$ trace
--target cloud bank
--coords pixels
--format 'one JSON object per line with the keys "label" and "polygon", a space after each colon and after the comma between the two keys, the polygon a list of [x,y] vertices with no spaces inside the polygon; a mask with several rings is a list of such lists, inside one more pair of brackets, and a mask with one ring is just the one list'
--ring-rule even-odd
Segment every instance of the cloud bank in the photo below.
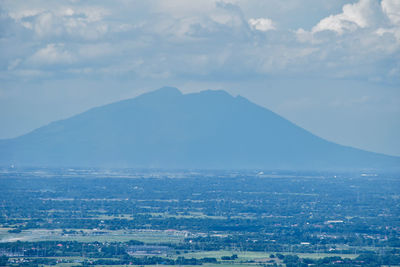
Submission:
{"label": "cloud bank", "polygon": [[[363,0],[343,5],[341,12],[323,17],[310,28],[283,27],[281,22],[270,17],[271,11],[266,7],[264,16],[260,17],[242,10],[251,10],[250,6],[256,6],[262,2],[222,1],[151,1],[143,3],[119,0],[112,5],[107,2],[56,1],[49,5],[47,1],[4,1],[1,17],[3,27],[1,33],[2,63],[1,76],[6,79],[15,78],[29,71],[49,77],[68,74],[79,75],[127,75],[144,78],[161,77],[179,78],[189,76],[200,79],[209,79],[216,77],[249,79],[261,75],[321,76],[379,80],[397,84],[399,80],[400,14],[399,0]],[[294,10],[289,10],[287,16],[293,16]]]}

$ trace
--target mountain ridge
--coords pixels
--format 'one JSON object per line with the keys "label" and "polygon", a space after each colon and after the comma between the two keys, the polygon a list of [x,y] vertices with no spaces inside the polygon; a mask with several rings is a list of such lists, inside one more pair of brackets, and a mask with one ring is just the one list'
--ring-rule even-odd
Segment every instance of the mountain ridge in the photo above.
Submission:
{"label": "mountain ridge", "polygon": [[208,90],[197,93],[183,94],[175,87],[165,87],[143,94],[137,97],[93,108],[67,119],[56,121],[17,138],[0,140],[0,165],[74,166],[160,168],[226,168],[231,169],[256,168],[291,169],[398,169],[400,165],[400,158],[339,145],[316,136],[275,113],[251,102],[242,96],[233,96],[222,90]]}

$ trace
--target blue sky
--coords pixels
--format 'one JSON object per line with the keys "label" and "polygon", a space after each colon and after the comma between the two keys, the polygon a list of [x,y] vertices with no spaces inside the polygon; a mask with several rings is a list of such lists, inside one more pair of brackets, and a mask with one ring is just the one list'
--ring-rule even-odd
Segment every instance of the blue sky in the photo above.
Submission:
{"label": "blue sky", "polygon": [[55,120],[65,118],[96,106],[131,97],[166,85],[178,87],[184,92],[193,92],[208,89],[223,89],[234,95],[239,94],[274,111],[323,138],[346,145],[394,155],[400,155],[400,50],[400,1],[396,0],[288,0],[216,1],[212,0],[84,1],[31,1],[0,0],[0,126],[0,138],[14,137]]}

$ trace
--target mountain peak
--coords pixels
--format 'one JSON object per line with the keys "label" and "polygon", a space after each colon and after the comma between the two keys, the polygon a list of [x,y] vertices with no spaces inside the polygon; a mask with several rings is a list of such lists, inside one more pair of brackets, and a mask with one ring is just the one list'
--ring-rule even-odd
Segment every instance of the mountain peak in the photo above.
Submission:
{"label": "mountain peak", "polygon": [[216,95],[227,96],[232,97],[229,93],[224,90],[214,90],[208,89],[210,90],[206,90],[199,92],[200,94],[211,95]]}
{"label": "mountain peak", "polygon": [[174,87],[171,87],[165,86],[156,90],[145,93],[139,96],[138,95],[138,99],[149,99],[149,101],[154,101],[154,99],[157,99],[157,102],[160,101],[167,99],[175,98],[179,97],[183,95],[181,91],[178,89]]}
{"label": "mountain peak", "polygon": [[152,92],[153,93],[169,95],[182,95],[182,93],[179,89],[174,87],[165,86],[161,88]]}

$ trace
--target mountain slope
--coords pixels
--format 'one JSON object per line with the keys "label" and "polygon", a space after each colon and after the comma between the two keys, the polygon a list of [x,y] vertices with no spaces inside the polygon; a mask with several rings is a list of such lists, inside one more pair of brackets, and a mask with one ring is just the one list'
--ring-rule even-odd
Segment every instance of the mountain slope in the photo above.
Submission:
{"label": "mountain slope", "polygon": [[4,165],[9,164],[31,166],[79,166],[120,167],[171,168],[245,168],[298,169],[351,169],[372,168],[383,169],[400,167],[400,158],[368,152],[331,143],[313,135],[276,114],[252,103],[242,97],[233,97],[223,91],[204,91],[199,93],[183,95],[178,89],[166,87],[133,99],[126,100],[93,109],[68,119],[55,122],[20,137],[0,141],[0,164]]}

